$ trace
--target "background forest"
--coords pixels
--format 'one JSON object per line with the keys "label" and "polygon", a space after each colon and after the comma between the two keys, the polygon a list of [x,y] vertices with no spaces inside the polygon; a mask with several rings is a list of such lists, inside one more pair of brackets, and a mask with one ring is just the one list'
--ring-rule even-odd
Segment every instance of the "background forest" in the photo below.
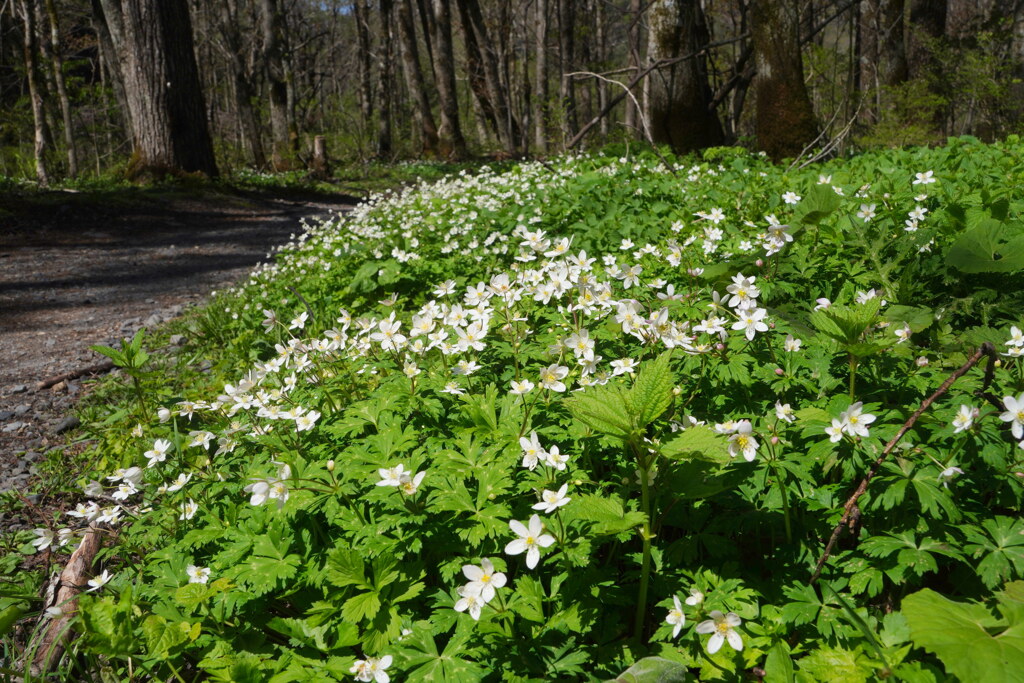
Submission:
{"label": "background forest", "polygon": [[634,139],[667,144],[676,152],[740,143],[782,159],[814,148],[830,155],[868,147],[931,143],[966,134],[991,140],[1019,130],[1024,102],[1024,2],[1018,0],[481,0],[5,0],[0,3],[0,176],[40,181],[113,174],[137,178],[181,171],[214,174],[242,169],[326,171],[326,160],[536,156]]}

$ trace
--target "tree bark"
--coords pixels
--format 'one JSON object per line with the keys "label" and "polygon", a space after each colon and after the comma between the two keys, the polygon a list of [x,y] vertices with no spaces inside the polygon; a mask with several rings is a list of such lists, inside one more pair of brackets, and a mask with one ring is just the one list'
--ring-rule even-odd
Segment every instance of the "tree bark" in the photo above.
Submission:
{"label": "tree bark", "polygon": [[[668,143],[679,154],[722,144],[724,137],[721,125],[715,112],[709,109],[712,94],[709,86],[705,58],[699,56],[657,70],[650,75],[649,102],[651,137],[655,143]],[[649,61],[653,63],[665,59],[671,59],[694,53],[705,47],[709,40],[703,14],[697,0],[656,0],[648,11],[649,21]]]}
{"label": "tree bark", "polygon": [[386,159],[392,155],[392,140],[391,125],[394,53],[393,46],[393,0],[380,0],[380,11],[381,31],[379,68],[380,94],[380,101],[376,153],[379,158]]}
{"label": "tree bark", "polygon": [[284,15],[277,0],[262,0],[262,28],[266,74],[268,80],[272,144],[271,162],[274,169],[279,171],[288,170],[295,167],[298,148],[298,135],[294,120],[289,94],[289,86],[288,82],[290,74],[285,53],[286,28]]}
{"label": "tree bark", "polygon": [[756,101],[755,132],[758,146],[774,160],[797,156],[818,134],[811,104],[805,87],[799,38],[799,21],[798,0],[760,0],[751,4],[751,21],[757,74],[754,85]]}
{"label": "tree bark", "polygon": [[467,152],[465,140],[461,129],[456,88],[451,30],[452,26],[449,0],[431,0],[434,33],[433,40],[435,80],[439,97],[440,109],[439,148],[443,156],[454,158],[464,158]]}
{"label": "tree bark", "polygon": [[53,0],[45,0],[45,8],[50,30],[50,44],[52,63],[57,94],[61,109],[63,124],[63,130],[68,162],[68,176],[72,178],[78,176],[78,155],[73,126],[70,104],[63,71],[63,60],[60,30],[56,9]]}
{"label": "tree bark", "polygon": [[548,89],[547,56],[548,22],[548,0],[536,0],[535,4],[534,37],[535,58],[533,104],[534,142],[537,151],[542,154],[547,153],[548,149],[547,122],[547,107],[549,95]]}
{"label": "tree bark", "polygon": [[118,53],[132,127],[133,157],[128,170],[129,177],[134,179],[160,177],[168,173],[197,172],[213,177],[217,171],[193,46],[192,28],[185,0],[101,0],[107,22],[113,36],[121,35]]}
{"label": "tree bark", "polygon": [[412,99],[415,122],[422,139],[422,153],[429,157],[436,156],[438,149],[438,134],[426,89],[425,82],[420,66],[416,37],[411,5],[411,0],[398,0],[398,16],[402,61],[408,90]]}
{"label": "tree bark", "polygon": [[560,78],[560,92],[563,142],[569,140],[577,128],[574,81],[564,75],[574,70],[575,58],[575,12],[574,0],[558,0],[559,54]]}
{"label": "tree bark", "polygon": [[[642,33],[641,35],[642,0],[630,0],[630,23],[628,31],[629,59],[629,65],[631,69],[631,76],[635,77],[640,70],[642,48],[641,43]],[[624,122],[626,128],[632,135],[638,128],[637,118],[640,113],[632,98],[627,98]]]}
{"label": "tree bark", "polygon": [[266,167],[266,159],[261,137],[259,120],[254,107],[254,102],[257,93],[252,81],[252,76],[245,63],[244,54],[246,50],[241,28],[237,0],[224,0],[220,7],[220,33],[225,44],[232,78],[236,111],[243,134],[245,146],[250,154],[255,167],[261,169]]}
{"label": "tree bark", "polygon": [[[511,116],[507,93],[501,82],[498,66],[498,58],[494,49],[494,43],[488,32],[479,4],[474,0],[456,0],[466,39],[467,55],[472,66],[474,58],[479,69],[483,87],[476,92],[484,107],[485,112],[492,121],[500,143],[509,155],[516,155],[516,135]],[[470,83],[475,83],[472,74]]]}
{"label": "tree bark", "polygon": [[35,0],[21,0],[20,7],[22,15],[24,33],[23,44],[23,55],[29,90],[29,96],[34,125],[34,154],[36,177],[40,185],[46,187],[49,183],[49,175],[47,159],[49,144],[49,136],[45,120],[43,87],[38,70],[36,57],[38,51]]}
{"label": "tree bark", "polygon": [[371,61],[372,51],[367,7],[364,5],[365,0],[354,0],[353,4],[356,28],[357,46],[358,80],[359,78],[358,98],[363,125],[368,127],[372,124],[373,108],[373,90],[371,80]]}

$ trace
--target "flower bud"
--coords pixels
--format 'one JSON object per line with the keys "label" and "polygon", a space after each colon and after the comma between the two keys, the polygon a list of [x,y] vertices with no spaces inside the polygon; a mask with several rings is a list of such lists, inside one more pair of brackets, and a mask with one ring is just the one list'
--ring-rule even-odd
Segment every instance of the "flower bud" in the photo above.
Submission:
{"label": "flower bud", "polygon": [[780,442],[778,436],[773,435],[770,440],[770,441],[772,445],[776,445]]}
{"label": "flower bud", "polygon": [[719,343],[715,344],[715,349],[718,351],[724,351],[726,347],[723,343],[719,342]]}
{"label": "flower bud", "polygon": [[677,396],[681,395],[683,389],[679,386],[675,386],[672,391],[673,395]]}
{"label": "flower bud", "polygon": [[335,469],[335,461],[332,459],[327,461],[327,470],[332,473]]}
{"label": "flower bud", "polygon": [[929,361],[926,357],[922,356],[915,359],[915,364],[919,367],[925,367],[929,365]]}
{"label": "flower bud", "polygon": [[764,266],[764,262],[763,259],[758,259],[755,261],[755,265],[759,268]]}
{"label": "flower bud", "polygon": [[783,369],[781,368],[776,368],[774,373],[778,376],[783,376],[785,373]]}

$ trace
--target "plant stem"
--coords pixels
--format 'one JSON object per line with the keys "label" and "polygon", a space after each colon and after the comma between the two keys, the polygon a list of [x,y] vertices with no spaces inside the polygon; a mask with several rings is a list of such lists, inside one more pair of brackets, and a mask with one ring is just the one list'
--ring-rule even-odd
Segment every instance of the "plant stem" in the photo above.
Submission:
{"label": "plant stem", "polygon": [[643,635],[647,596],[651,565],[651,526],[650,491],[646,458],[642,455],[642,451],[634,442],[632,445],[639,468],[641,487],[641,503],[645,518],[642,530],[642,559],[640,584],[634,623],[634,637],[639,643],[642,639]]}
{"label": "plant stem", "polygon": [[854,399],[855,393],[855,382],[857,366],[857,358],[851,353],[848,354],[849,374],[849,394],[851,401]]}

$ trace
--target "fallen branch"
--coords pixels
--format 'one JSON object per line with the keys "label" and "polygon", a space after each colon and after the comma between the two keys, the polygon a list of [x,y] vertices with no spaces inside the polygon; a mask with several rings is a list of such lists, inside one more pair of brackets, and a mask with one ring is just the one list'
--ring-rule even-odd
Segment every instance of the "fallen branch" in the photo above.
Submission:
{"label": "fallen branch", "polygon": [[77,606],[77,597],[91,572],[94,560],[102,544],[102,529],[92,524],[61,573],[56,588],[56,597],[52,603],[47,603],[45,607],[57,606],[62,610],[61,615],[52,618],[47,621],[38,643],[31,646],[28,652],[35,652],[31,669],[33,676],[41,676],[60,660],[70,635],[70,623],[74,617]]}
{"label": "fallen branch", "polygon": [[887,444],[857,488],[844,505],[843,515],[833,530],[824,552],[818,561],[809,583],[816,583],[843,529],[853,514],[858,500],[866,491],[871,480],[896,445],[934,401],[947,392],[954,382],[976,365],[984,356],[989,358],[985,385],[979,394],[986,390],[991,377],[997,355],[994,346],[987,341],[959,368],[951,374],[931,396],[927,397]]}
{"label": "fallen branch", "polygon": [[46,378],[40,381],[35,385],[34,390],[39,391],[53,386],[63,381],[74,379],[88,375],[98,374],[109,371],[114,368],[114,363],[109,358],[98,363],[68,372]]}

